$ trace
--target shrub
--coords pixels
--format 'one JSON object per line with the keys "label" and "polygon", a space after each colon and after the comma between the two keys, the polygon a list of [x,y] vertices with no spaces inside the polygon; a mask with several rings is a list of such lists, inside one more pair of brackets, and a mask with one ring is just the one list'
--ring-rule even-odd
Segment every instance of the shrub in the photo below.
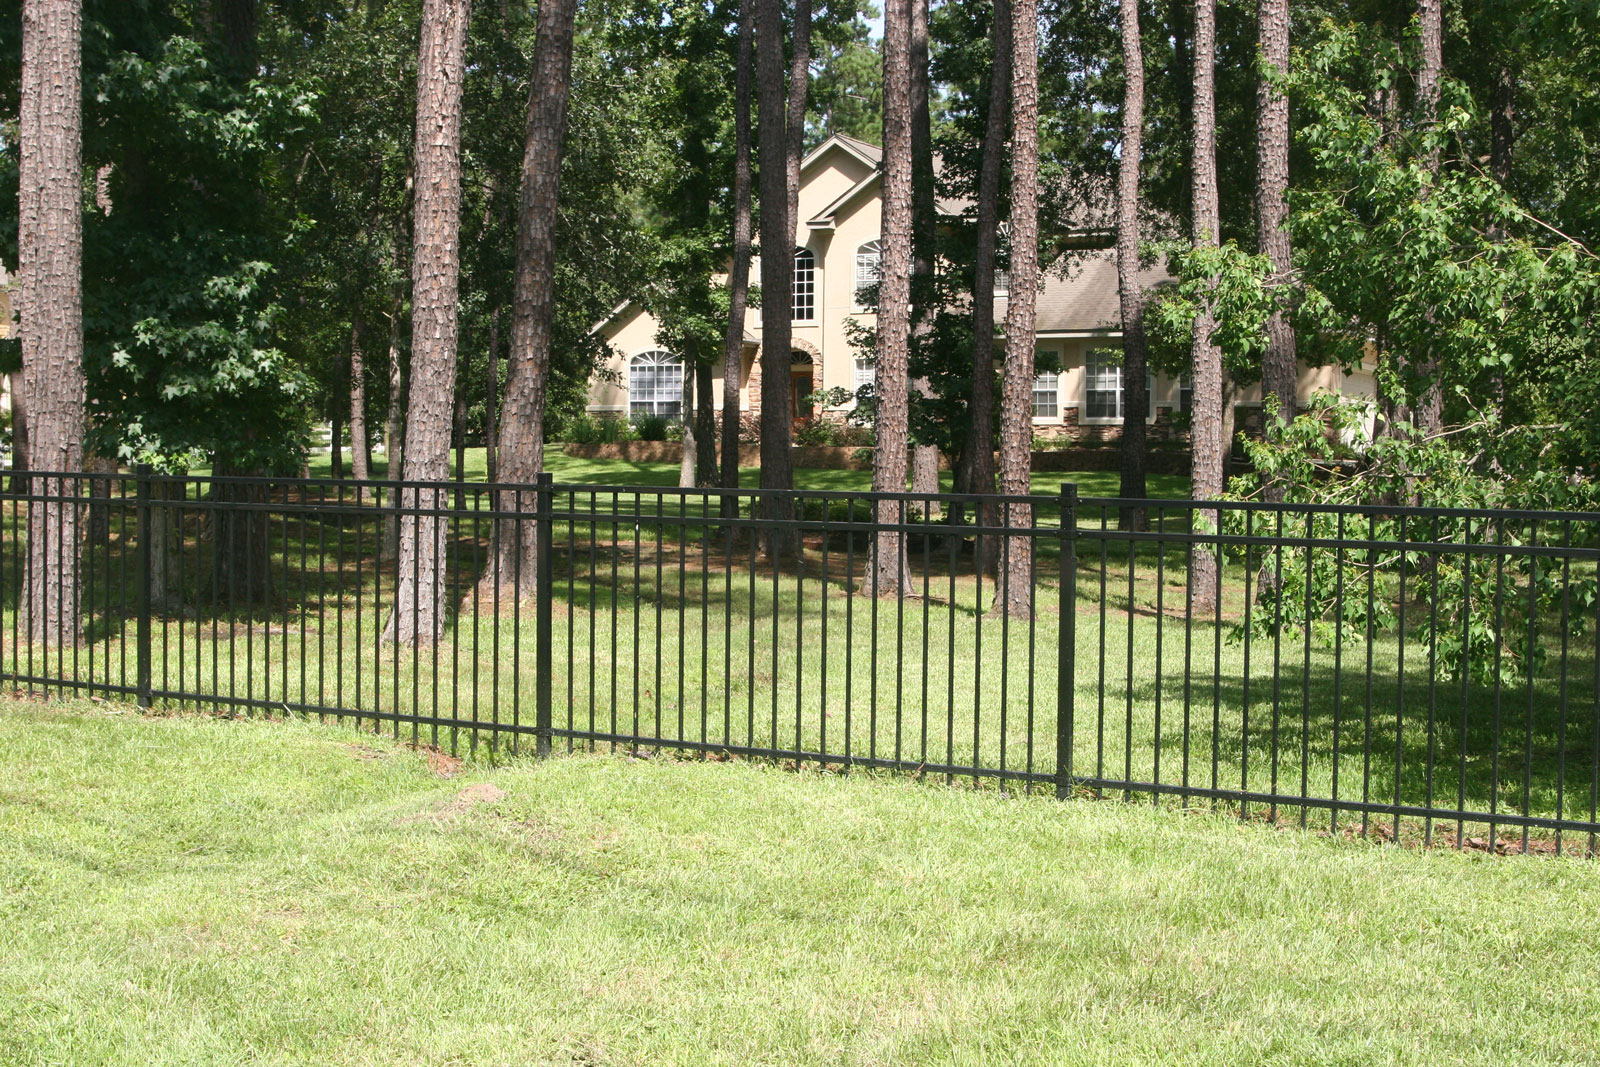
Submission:
{"label": "shrub", "polygon": [[570,443],[579,444],[605,444],[622,442],[633,439],[633,428],[631,424],[623,420],[615,418],[598,418],[586,413],[571,420],[566,429],[565,440]]}
{"label": "shrub", "polygon": [[834,434],[831,424],[826,420],[815,417],[808,419],[794,430],[794,443],[803,446],[826,446],[834,443]]}
{"label": "shrub", "polygon": [[668,441],[671,421],[667,416],[651,414],[644,414],[633,417],[633,428],[639,440],[650,442]]}

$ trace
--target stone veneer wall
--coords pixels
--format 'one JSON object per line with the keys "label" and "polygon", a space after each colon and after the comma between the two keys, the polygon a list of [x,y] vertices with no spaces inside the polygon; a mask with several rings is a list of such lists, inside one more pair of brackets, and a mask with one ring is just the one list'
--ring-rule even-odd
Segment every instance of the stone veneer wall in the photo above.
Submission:
{"label": "stone veneer wall", "polygon": [[[1112,445],[1121,441],[1123,427],[1115,425],[1080,424],[1080,408],[1073,407],[1065,410],[1062,423],[1037,425],[1034,431],[1035,438],[1050,440],[1069,440],[1085,446]],[[1147,427],[1147,441],[1153,446],[1169,443],[1187,445],[1188,433],[1174,425],[1174,409],[1169,406],[1157,406],[1155,421]]]}

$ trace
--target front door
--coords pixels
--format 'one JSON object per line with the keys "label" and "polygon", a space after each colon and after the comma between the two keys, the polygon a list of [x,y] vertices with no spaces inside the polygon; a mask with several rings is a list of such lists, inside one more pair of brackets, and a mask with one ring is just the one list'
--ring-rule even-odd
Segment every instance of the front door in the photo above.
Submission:
{"label": "front door", "polygon": [[810,396],[814,391],[812,367],[797,367],[791,370],[791,412],[794,424],[798,426],[811,418],[813,412]]}

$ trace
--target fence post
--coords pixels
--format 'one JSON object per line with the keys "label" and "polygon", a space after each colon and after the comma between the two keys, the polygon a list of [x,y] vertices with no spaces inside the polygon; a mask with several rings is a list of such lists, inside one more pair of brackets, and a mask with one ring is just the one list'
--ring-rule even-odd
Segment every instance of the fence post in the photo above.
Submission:
{"label": "fence post", "polygon": [[148,709],[152,706],[151,622],[152,562],[150,547],[151,535],[151,467],[147,463],[136,466],[137,572],[138,589],[137,602],[137,635],[136,640],[137,706]]}
{"label": "fence post", "polygon": [[1076,514],[1078,491],[1075,483],[1063,483],[1060,489],[1059,506],[1061,524],[1059,538],[1060,545],[1058,683],[1056,774],[1056,794],[1058,799],[1067,799],[1071,794],[1072,783],[1073,731],[1075,707],[1076,595]]}
{"label": "fence post", "polygon": [[536,483],[535,522],[536,676],[536,757],[547,758],[551,753],[552,699],[551,667],[553,582],[552,577],[553,502],[552,475],[548,472],[539,472]]}

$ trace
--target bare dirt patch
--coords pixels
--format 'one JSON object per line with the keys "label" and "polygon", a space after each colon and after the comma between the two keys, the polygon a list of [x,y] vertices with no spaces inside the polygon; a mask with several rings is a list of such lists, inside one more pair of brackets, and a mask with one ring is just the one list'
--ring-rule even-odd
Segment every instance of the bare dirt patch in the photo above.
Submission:
{"label": "bare dirt patch", "polygon": [[480,805],[495,803],[507,795],[505,791],[490,783],[479,783],[463,788],[447,805],[433,811],[416,813],[401,820],[401,825],[409,825],[421,822],[430,822],[438,824],[461,817]]}
{"label": "bare dirt patch", "polygon": [[450,778],[457,774],[463,766],[463,760],[435,748],[425,747],[421,749],[425,756],[430,771],[443,778]]}

